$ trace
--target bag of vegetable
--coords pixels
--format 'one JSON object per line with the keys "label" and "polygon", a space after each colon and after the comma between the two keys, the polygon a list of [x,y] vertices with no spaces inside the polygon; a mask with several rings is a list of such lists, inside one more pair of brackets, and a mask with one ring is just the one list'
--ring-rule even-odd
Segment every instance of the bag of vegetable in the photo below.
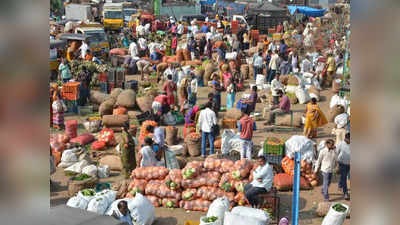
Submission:
{"label": "bag of vegetable", "polygon": [[93,212],[99,214],[104,215],[106,211],[109,206],[108,201],[106,198],[102,197],[96,197],[91,200],[88,205],[87,211]]}
{"label": "bag of vegetable", "polygon": [[189,201],[194,199],[196,195],[197,191],[196,189],[192,188],[188,189],[187,189],[182,192],[182,199],[186,201]]}
{"label": "bag of vegetable", "polygon": [[180,188],[181,187],[181,183],[183,179],[182,176],[182,171],[179,169],[172,169],[171,171],[170,169],[169,175],[165,178],[165,182],[166,186],[172,190],[175,190]]}
{"label": "bag of vegetable", "polygon": [[224,173],[231,172],[233,169],[234,165],[234,161],[227,159],[222,159],[221,162],[221,167],[219,168],[219,172]]}
{"label": "bag of vegetable", "polygon": [[203,186],[199,188],[196,193],[196,197],[199,198],[206,200],[212,201],[216,199],[218,197],[217,194],[218,191],[222,191],[220,189],[212,187]]}
{"label": "bag of vegetable", "polygon": [[166,142],[168,145],[172,145],[176,144],[178,132],[178,128],[173,126],[168,126],[166,130]]}
{"label": "bag of vegetable", "polygon": [[245,215],[240,215],[229,212],[225,212],[224,221],[224,225],[241,224],[261,225],[265,225],[266,224],[265,221],[263,221],[253,217]]}
{"label": "bag of vegetable", "polygon": [[219,172],[213,171],[209,171],[211,172],[206,172],[201,174],[200,176],[206,178],[206,182],[205,185],[208,186],[214,187],[218,187],[219,182],[220,180],[221,174]]}
{"label": "bag of vegetable", "polygon": [[96,177],[97,175],[97,167],[94,165],[89,165],[87,166],[82,169],[82,173],[85,174],[90,175],[88,176]]}
{"label": "bag of vegetable", "polygon": [[128,187],[128,191],[133,197],[138,193],[144,194],[147,183],[147,180],[143,179],[136,179],[132,180]]}
{"label": "bag of vegetable", "polygon": [[95,196],[96,198],[99,197],[105,198],[107,201],[107,205],[111,205],[116,199],[117,192],[109,189],[104,189],[106,190],[103,190],[99,192],[97,192]]}
{"label": "bag of vegetable", "polygon": [[184,189],[191,188],[197,188],[206,184],[207,180],[206,178],[201,176],[197,176],[197,177],[190,179],[186,179],[182,180],[182,186]]}
{"label": "bag of vegetable", "polygon": [[152,195],[159,196],[159,189],[162,183],[161,181],[155,180],[150,180],[147,184],[145,188],[145,194],[148,195]]}
{"label": "bag of vegetable", "polygon": [[191,133],[185,137],[185,142],[187,145],[190,156],[195,157],[200,155],[201,151],[201,135],[198,133]]}
{"label": "bag of vegetable", "polygon": [[153,224],[155,217],[155,209],[151,202],[145,197],[141,194],[139,193],[138,192],[132,202],[131,207],[128,207],[131,213],[131,216],[135,225],[149,225]]}
{"label": "bag of vegetable", "polygon": [[180,201],[179,206],[179,208],[182,208],[186,210],[197,211],[199,211],[206,212],[211,203],[210,201],[198,199],[199,200],[187,201]]}
{"label": "bag of vegetable", "polygon": [[223,223],[225,212],[229,211],[230,207],[230,205],[229,200],[225,197],[221,197],[214,200],[209,207],[207,214],[207,217],[209,217],[213,216],[218,218],[220,224],[222,225]]}
{"label": "bag of vegetable", "polygon": [[162,200],[156,196],[150,195],[146,195],[145,197],[151,202],[154,207],[160,207],[162,204]]}
{"label": "bag of vegetable", "polygon": [[83,198],[82,198],[78,196],[73,196],[75,197],[71,197],[66,204],[68,206],[74,208],[79,208],[85,210],[86,210],[88,205],[88,201]]}
{"label": "bag of vegetable", "polygon": [[167,168],[163,167],[139,167],[132,171],[131,176],[131,178],[141,179],[152,180],[156,179],[161,180],[166,179],[164,178],[168,175],[169,171]]}
{"label": "bag of vegetable", "polygon": [[264,222],[262,223],[264,224],[269,224],[270,220],[270,216],[264,210],[252,208],[250,207],[236,206],[238,207],[234,207],[231,212],[234,214],[238,215],[251,217]]}
{"label": "bag of vegetable", "polygon": [[349,211],[349,206],[346,205],[341,203],[333,203],[330,208],[327,214],[324,218],[321,225],[342,225],[347,215],[348,209]]}
{"label": "bag of vegetable", "polygon": [[202,171],[203,169],[203,162],[197,161],[193,161],[188,163],[187,164],[183,170],[182,168],[182,176],[184,180],[189,179],[191,179],[198,176]]}
{"label": "bag of vegetable", "polygon": [[250,171],[253,167],[253,166],[252,162],[246,159],[242,159],[235,162],[233,171],[232,172],[232,178],[236,180],[240,180],[245,178],[249,176]]}
{"label": "bag of vegetable", "polygon": [[172,198],[163,198],[162,201],[162,206],[168,208],[178,208],[179,206],[179,200]]}
{"label": "bag of vegetable", "polygon": [[172,190],[167,187],[164,183],[162,183],[159,188],[159,191],[157,196],[161,198],[173,198],[177,200],[181,200],[181,191],[179,190]]}
{"label": "bag of vegetable", "polygon": [[209,170],[210,171],[214,171],[218,170],[221,166],[222,160],[220,159],[218,159],[207,157],[205,160],[203,165],[205,169]]}

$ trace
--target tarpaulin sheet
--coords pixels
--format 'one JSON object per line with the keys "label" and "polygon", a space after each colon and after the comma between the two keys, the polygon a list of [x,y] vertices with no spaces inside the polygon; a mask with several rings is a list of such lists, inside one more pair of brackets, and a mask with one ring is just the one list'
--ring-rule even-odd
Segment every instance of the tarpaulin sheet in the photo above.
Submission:
{"label": "tarpaulin sheet", "polygon": [[327,9],[319,9],[303,6],[288,6],[288,11],[289,9],[290,14],[293,14],[292,15],[297,12],[298,13],[300,13],[310,17],[322,17],[324,14],[326,10]]}

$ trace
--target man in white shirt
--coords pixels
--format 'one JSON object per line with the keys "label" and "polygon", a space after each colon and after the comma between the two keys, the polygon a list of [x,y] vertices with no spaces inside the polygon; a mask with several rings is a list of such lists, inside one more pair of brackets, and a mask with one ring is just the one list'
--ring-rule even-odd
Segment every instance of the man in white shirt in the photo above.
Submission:
{"label": "man in white shirt", "polygon": [[194,74],[192,72],[191,77],[189,99],[189,103],[193,105],[193,107],[196,103],[197,99],[197,97],[198,81]]}
{"label": "man in white shirt", "polygon": [[273,182],[274,177],[274,173],[272,167],[267,163],[265,158],[262,154],[262,152],[260,153],[257,159],[257,163],[259,166],[254,170],[253,175],[253,181],[245,186],[244,189],[245,195],[251,206],[255,208],[259,206],[260,203],[258,195],[266,193],[268,193],[271,189]]}
{"label": "man in white shirt", "polygon": [[87,52],[87,51],[89,48],[86,42],[84,41],[83,40],[82,44],[79,49],[81,50],[81,58],[84,59],[85,59]]}
{"label": "man in white shirt", "polygon": [[305,72],[310,73],[312,70],[312,64],[310,60],[309,61],[309,56],[306,56],[302,62],[301,63],[300,68],[301,66],[301,72],[303,73],[307,73]]}
{"label": "man in white shirt", "polygon": [[177,29],[177,33],[179,38],[183,35],[184,31],[184,26],[180,20],[178,23]]}
{"label": "man in white shirt", "polygon": [[136,33],[138,37],[141,37],[145,35],[145,28],[142,23],[140,25],[136,27]]}
{"label": "man in white shirt", "polygon": [[147,23],[146,25],[145,23],[144,30],[145,35],[147,35],[151,33],[150,28],[151,28],[151,24],[149,23]]}
{"label": "man in white shirt", "polygon": [[260,51],[254,54],[253,57],[254,76],[254,80],[256,80],[257,74],[262,74],[263,64],[262,50],[260,50]]}
{"label": "man in white shirt", "polygon": [[162,166],[163,163],[157,160],[155,152],[153,150],[153,141],[150,137],[146,137],[145,140],[145,146],[141,148],[140,153],[141,154],[140,167],[145,167]]}
{"label": "man in white shirt", "polygon": [[138,42],[139,52],[139,56],[142,57],[146,55],[146,53],[145,55],[148,46],[147,45],[147,40],[144,38],[139,38]]}
{"label": "man in white shirt", "polygon": [[204,108],[200,113],[199,117],[199,121],[198,121],[202,136],[201,149],[201,153],[203,158],[207,157],[206,156],[206,139],[208,138],[210,146],[210,155],[214,154],[214,140],[215,138],[213,130],[214,125],[217,125],[217,118],[215,113],[212,109],[213,107],[212,102],[208,102],[205,106],[205,110]]}
{"label": "man in white shirt", "polygon": [[279,72],[273,80],[272,79],[271,86],[271,90],[273,98],[273,105],[278,105],[279,103],[279,96],[278,91],[280,90],[284,91],[284,87],[280,81],[280,76]]}
{"label": "man in white shirt", "polygon": [[322,149],[319,153],[319,155],[315,166],[314,173],[318,173],[320,166],[323,177],[323,186],[322,193],[324,197],[325,201],[329,201],[329,196],[328,191],[330,183],[331,183],[332,175],[336,166],[337,159],[337,155],[335,149],[334,140],[330,139],[326,141],[326,147]]}
{"label": "man in white shirt", "polygon": [[278,51],[276,50],[274,50],[272,55],[271,58],[269,65],[269,72],[267,78],[267,82],[270,83],[271,83],[274,78],[278,67],[279,59]]}
{"label": "man in white shirt", "polygon": [[339,166],[340,174],[339,188],[342,188],[346,200],[350,200],[350,196],[348,192],[347,183],[347,178],[349,174],[350,170],[350,154],[351,156],[350,147],[350,133],[347,133],[343,142],[339,143],[336,148],[336,152],[338,156],[338,162]]}
{"label": "man in white shirt", "polygon": [[129,52],[132,58],[134,58],[138,57],[139,54],[138,49],[136,42],[136,40],[133,40],[130,45],[129,48]]}

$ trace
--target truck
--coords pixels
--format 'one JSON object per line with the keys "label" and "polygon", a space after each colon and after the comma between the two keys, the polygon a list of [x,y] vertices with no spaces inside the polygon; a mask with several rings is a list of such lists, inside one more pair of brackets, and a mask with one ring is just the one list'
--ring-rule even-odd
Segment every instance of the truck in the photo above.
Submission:
{"label": "truck", "polygon": [[65,8],[65,15],[67,20],[71,20],[88,21],[93,21],[94,18],[93,17],[91,7],[89,4],[67,4]]}
{"label": "truck", "polygon": [[103,27],[100,23],[90,23],[88,24],[83,24],[75,28],[75,33],[79,34],[83,34],[87,36],[88,36],[88,44],[91,51],[93,55],[98,56],[102,56],[107,55],[110,49],[110,45],[106,34]]}
{"label": "truck", "polygon": [[239,15],[233,15],[231,20],[235,20],[239,21],[240,26],[246,28],[246,30],[256,29],[259,30],[260,35],[261,34],[266,34],[268,33],[268,29],[271,28],[276,27],[279,23],[283,23],[285,21],[289,21],[291,17],[285,16],[274,16],[262,14],[253,14],[245,16]]}
{"label": "truck", "polygon": [[103,6],[103,24],[105,29],[108,30],[121,30],[124,26],[124,18],[123,7],[123,3],[105,3]]}

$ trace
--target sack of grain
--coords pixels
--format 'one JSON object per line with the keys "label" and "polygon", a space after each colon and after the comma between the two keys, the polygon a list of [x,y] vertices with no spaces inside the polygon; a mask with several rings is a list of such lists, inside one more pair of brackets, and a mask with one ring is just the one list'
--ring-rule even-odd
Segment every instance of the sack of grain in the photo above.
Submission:
{"label": "sack of grain", "polygon": [[301,121],[302,113],[294,113],[293,111],[293,123],[291,126],[291,115],[289,114],[277,115],[275,121],[275,125],[280,126],[288,126],[297,127],[301,127]]}
{"label": "sack of grain", "polygon": [[110,97],[113,97],[111,98],[117,99],[119,95],[123,92],[123,89],[119,88],[115,88],[111,90]]}
{"label": "sack of grain", "polygon": [[212,63],[208,63],[208,65],[207,63],[205,67],[204,78],[204,83],[207,84],[207,83],[210,79],[211,75],[215,70],[215,65]]}
{"label": "sack of grain", "polygon": [[242,64],[240,68],[240,73],[242,78],[244,79],[248,79],[249,75],[249,65],[247,64]]}
{"label": "sack of grain", "polygon": [[108,99],[110,100],[105,101],[102,103],[101,104],[99,108],[99,112],[100,116],[107,115],[111,115],[113,114],[113,110],[115,102],[113,99]]}
{"label": "sack of grain", "polygon": [[288,82],[289,76],[287,75],[280,75],[280,79],[279,79],[282,84],[286,86],[287,84],[288,86]]}
{"label": "sack of grain", "polygon": [[343,106],[341,105],[334,105],[334,107],[332,107],[329,115],[329,122],[334,122],[334,120],[336,116],[341,114],[345,112],[345,110]]}
{"label": "sack of grain", "polygon": [[136,103],[141,111],[144,112],[151,111],[152,107],[153,97],[152,95],[144,95],[146,96],[139,97],[136,99]]}
{"label": "sack of grain", "polygon": [[131,108],[135,107],[136,99],[136,94],[133,90],[129,89],[121,92],[122,93],[118,96],[116,104],[119,106],[122,106],[127,108]]}
{"label": "sack of grain", "polygon": [[106,101],[106,100],[108,96],[108,94],[103,93],[99,91],[93,90],[91,90],[90,93],[90,102],[95,104],[99,105],[105,101]]}
{"label": "sack of grain", "polygon": [[193,157],[199,156],[201,152],[201,135],[197,133],[190,133],[190,134],[186,136],[185,141],[186,145],[187,144],[189,155]]}
{"label": "sack of grain", "polygon": [[106,127],[110,127],[117,126],[121,127],[126,123],[130,120],[129,119],[128,115],[104,115],[102,118],[102,122]]}
{"label": "sack of grain", "polygon": [[239,120],[241,118],[242,114],[240,110],[236,108],[234,108],[227,110],[227,111],[224,115],[224,119],[228,119]]}
{"label": "sack of grain", "polygon": [[127,113],[130,120],[134,120],[136,119],[138,115],[142,114],[142,112],[140,111],[128,111]]}
{"label": "sack of grain", "polygon": [[169,126],[168,126],[166,130],[166,141],[167,145],[175,145],[177,141],[178,129],[177,127]]}
{"label": "sack of grain", "polygon": [[287,85],[298,86],[299,84],[299,80],[294,76],[288,76],[288,80]]}

